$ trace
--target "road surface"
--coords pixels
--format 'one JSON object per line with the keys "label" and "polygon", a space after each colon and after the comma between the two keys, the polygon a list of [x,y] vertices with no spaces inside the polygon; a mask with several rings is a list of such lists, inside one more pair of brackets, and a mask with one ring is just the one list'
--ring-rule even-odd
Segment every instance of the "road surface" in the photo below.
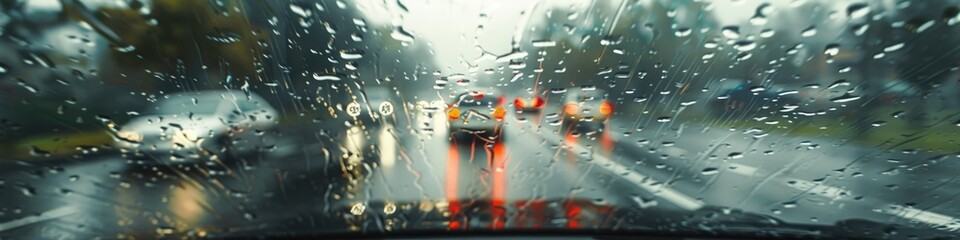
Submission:
{"label": "road surface", "polygon": [[[29,236],[56,239],[184,234],[197,236],[282,221],[306,212],[323,212],[375,201],[400,202],[431,200],[445,203],[451,214],[450,228],[501,228],[521,225],[509,217],[522,203],[587,199],[595,204],[693,211],[708,206],[721,206],[770,215],[792,223],[830,224],[843,219],[858,218],[952,231],[960,229],[955,198],[960,193],[954,172],[956,157],[850,145],[839,142],[826,142],[753,130],[713,128],[681,123],[653,123],[640,130],[630,118],[612,118],[601,132],[561,126],[547,114],[516,115],[505,120],[503,141],[488,142],[471,136],[450,137],[442,114],[397,111],[386,124],[368,124],[345,128],[336,123],[313,127],[327,130],[332,138],[320,136],[318,129],[298,129],[285,135],[298,143],[278,147],[271,156],[257,154],[235,158],[225,174],[197,170],[174,170],[159,164],[154,172],[151,167],[133,166],[116,152],[76,159],[4,161],[0,181],[0,237]],[[481,200],[494,204],[488,214],[495,220],[482,222],[460,217],[458,205]],[[574,208],[564,207],[570,211],[562,223],[571,228],[580,227]]]}

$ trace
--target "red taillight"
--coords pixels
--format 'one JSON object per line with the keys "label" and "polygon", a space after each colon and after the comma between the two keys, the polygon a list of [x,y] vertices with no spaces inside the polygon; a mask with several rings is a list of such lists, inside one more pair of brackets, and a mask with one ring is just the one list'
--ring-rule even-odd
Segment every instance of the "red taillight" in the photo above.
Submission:
{"label": "red taillight", "polygon": [[602,102],[599,108],[599,113],[603,114],[604,115],[610,115],[613,111],[614,110],[612,104],[606,101],[605,101],[603,102]]}
{"label": "red taillight", "polygon": [[564,113],[568,115],[575,115],[578,113],[579,109],[579,107],[574,103],[570,103],[564,106]]}
{"label": "red taillight", "polygon": [[447,112],[447,117],[448,115],[449,120],[454,120],[458,119],[460,115],[460,111],[459,109],[455,107],[451,107]]}
{"label": "red taillight", "polygon": [[524,108],[524,106],[525,104],[523,99],[517,98],[514,101],[514,106],[517,108]]}
{"label": "red taillight", "polygon": [[532,106],[536,108],[539,108],[543,106],[545,102],[544,101],[542,98],[538,97],[537,97],[532,100]]}
{"label": "red taillight", "polygon": [[497,104],[500,105],[504,105],[506,102],[506,100],[504,96],[501,96],[497,98]]}
{"label": "red taillight", "polygon": [[502,120],[505,116],[506,112],[504,108],[501,106],[496,106],[492,114],[493,117],[498,120]]}

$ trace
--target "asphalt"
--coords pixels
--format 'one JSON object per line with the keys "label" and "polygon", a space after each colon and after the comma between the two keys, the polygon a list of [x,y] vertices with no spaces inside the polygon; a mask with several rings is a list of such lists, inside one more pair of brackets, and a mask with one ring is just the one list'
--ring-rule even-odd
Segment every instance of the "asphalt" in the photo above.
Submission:
{"label": "asphalt", "polygon": [[[678,123],[655,123],[639,130],[632,119],[615,117],[599,132],[552,124],[553,119],[538,114],[517,115],[505,121],[502,141],[487,142],[471,136],[449,136],[442,115],[398,111],[384,124],[367,123],[351,128],[336,122],[297,129],[285,135],[293,140],[267,154],[253,154],[232,158],[220,172],[202,168],[176,168],[166,164],[138,166],[113,152],[84,158],[37,162],[5,161],[0,169],[0,238],[68,239],[97,237],[114,238],[125,236],[154,237],[172,234],[197,236],[273,224],[310,212],[328,212],[373,202],[411,202],[427,200],[441,202],[456,216],[457,206],[472,201],[487,201],[494,205],[491,219],[461,219],[452,228],[507,228],[520,226],[511,217],[518,203],[564,199],[583,199],[597,205],[691,212],[714,205],[771,216],[792,223],[829,225],[841,220],[855,218],[949,232],[960,230],[960,205],[954,202],[960,190],[955,182],[956,157],[853,145],[835,140],[809,139],[743,129],[732,130]],[[566,219],[569,228],[579,227]]]}

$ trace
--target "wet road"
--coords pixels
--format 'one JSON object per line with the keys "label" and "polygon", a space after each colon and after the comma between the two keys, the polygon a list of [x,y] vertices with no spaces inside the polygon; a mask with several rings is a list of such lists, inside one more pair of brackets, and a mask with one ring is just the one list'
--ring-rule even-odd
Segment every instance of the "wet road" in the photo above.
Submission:
{"label": "wet road", "polygon": [[[634,122],[613,118],[602,131],[577,130],[551,123],[556,119],[538,115],[509,118],[504,126],[503,141],[488,142],[472,137],[449,137],[442,115],[397,113],[387,125],[369,124],[347,129],[340,135],[320,136],[315,130],[286,135],[300,143],[278,148],[273,155],[256,154],[235,159],[226,173],[187,169],[154,171],[131,165],[116,153],[78,159],[37,162],[3,162],[0,236],[37,236],[52,239],[69,239],[93,237],[154,236],[173,233],[201,236],[210,232],[233,231],[276,224],[306,212],[327,212],[374,201],[403,202],[429,200],[445,202],[453,216],[449,228],[500,228],[520,225],[509,218],[521,202],[590,199],[594,204],[691,211],[708,206],[724,206],[773,216],[791,223],[829,224],[850,217],[951,230],[959,229],[955,197],[960,191],[954,181],[955,157],[866,147],[830,148],[843,142],[812,142],[802,137],[787,137],[750,130],[731,130],[676,123],[637,129]],[[493,220],[457,219],[458,205],[477,200],[489,201],[493,206],[488,213]],[[564,207],[568,212],[564,225],[579,228],[576,208]],[[323,127],[332,131],[344,127]]]}

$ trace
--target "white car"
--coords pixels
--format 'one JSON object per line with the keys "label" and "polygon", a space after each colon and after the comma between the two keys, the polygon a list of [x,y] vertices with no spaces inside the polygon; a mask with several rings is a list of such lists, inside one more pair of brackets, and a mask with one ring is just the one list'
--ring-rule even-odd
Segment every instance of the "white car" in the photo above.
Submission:
{"label": "white car", "polygon": [[185,93],[173,94],[155,103],[141,116],[131,120],[120,128],[115,137],[117,146],[123,154],[136,156],[149,155],[161,160],[169,158],[173,162],[195,162],[222,157],[224,153],[248,153],[260,148],[270,147],[267,131],[277,125],[277,111],[262,98],[255,94],[238,91],[201,91]]}

